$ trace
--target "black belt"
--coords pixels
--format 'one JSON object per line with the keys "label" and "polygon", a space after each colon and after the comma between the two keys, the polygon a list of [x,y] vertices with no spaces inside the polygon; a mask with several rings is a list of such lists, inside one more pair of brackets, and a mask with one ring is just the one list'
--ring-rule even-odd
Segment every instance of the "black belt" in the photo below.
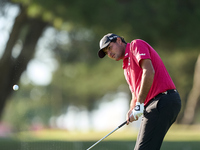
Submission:
{"label": "black belt", "polygon": [[177,93],[177,90],[175,89],[170,89],[172,90],[168,90],[159,94],[153,98],[151,99],[155,99],[162,95],[165,95],[173,93]]}

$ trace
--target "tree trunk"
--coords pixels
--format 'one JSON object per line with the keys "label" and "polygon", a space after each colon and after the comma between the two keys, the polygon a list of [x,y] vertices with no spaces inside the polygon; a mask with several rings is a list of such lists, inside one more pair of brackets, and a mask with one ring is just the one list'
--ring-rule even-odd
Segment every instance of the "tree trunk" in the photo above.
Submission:
{"label": "tree trunk", "polygon": [[197,105],[199,100],[200,94],[200,54],[199,54],[196,64],[194,73],[194,77],[193,86],[189,94],[185,110],[184,109],[184,114],[183,118],[181,122],[185,124],[192,124],[194,121],[195,117],[195,113],[197,109]]}
{"label": "tree trunk", "polygon": [[[2,116],[4,105],[5,107],[6,101],[12,93],[12,86],[18,82],[20,78],[21,75],[26,68],[28,63],[32,58],[34,54],[36,45],[38,40],[43,32],[44,29],[47,25],[48,24],[39,19],[35,18],[31,19],[27,17],[25,8],[21,7],[21,11],[17,17],[16,16],[15,22],[8,41],[3,55],[0,61],[0,71],[1,69],[0,78],[0,94],[0,117]],[[12,51],[20,35],[23,32],[25,24],[27,27],[27,31],[25,37],[25,38],[22,49],[18,57],[13,59],[12,55]]]}

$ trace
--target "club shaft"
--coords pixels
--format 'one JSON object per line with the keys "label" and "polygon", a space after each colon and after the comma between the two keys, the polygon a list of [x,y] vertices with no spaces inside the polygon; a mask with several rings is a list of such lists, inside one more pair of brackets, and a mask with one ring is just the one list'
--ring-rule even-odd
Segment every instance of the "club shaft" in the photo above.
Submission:
{"label": "club shaft", "polygon": [[126,121],[123,123],[115,129],[105,136],[95,143],[90,147],[86,150],[90,150],[92,148],[104,139],[117,130],[127,123],[127,121]]}

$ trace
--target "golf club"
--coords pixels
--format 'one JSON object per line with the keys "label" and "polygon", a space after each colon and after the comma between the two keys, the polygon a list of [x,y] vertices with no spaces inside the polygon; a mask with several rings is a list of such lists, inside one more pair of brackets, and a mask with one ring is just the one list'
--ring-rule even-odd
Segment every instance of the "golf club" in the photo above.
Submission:
{"label": "golf club", "polygon": [[92,148],[104,139],[117,130],[123,126],[128,122],[126,121],[120,125],[115,129],[111,132],[98,141],[92,145],[92,146],[87,149],[88,150],[90,150]]}

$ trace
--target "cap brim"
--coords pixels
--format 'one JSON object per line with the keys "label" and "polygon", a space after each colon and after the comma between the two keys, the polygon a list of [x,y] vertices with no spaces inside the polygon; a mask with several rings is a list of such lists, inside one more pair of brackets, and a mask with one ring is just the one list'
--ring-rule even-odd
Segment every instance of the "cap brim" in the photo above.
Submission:
{"label": "cap brim", "polygon": [[103,49],[107,47],[110,43],[110,41],[105,44],[99,47],[101,48],[98,52],[98,56],[101,58],[105,57],[106,54],[104,53]]}
{"label": "cap brim", "polygon": [[104,53],[102,49],[98,51],[98,55],[100,58],[104,58],[106,54]]}

